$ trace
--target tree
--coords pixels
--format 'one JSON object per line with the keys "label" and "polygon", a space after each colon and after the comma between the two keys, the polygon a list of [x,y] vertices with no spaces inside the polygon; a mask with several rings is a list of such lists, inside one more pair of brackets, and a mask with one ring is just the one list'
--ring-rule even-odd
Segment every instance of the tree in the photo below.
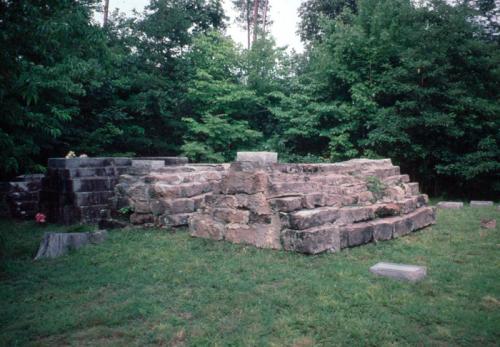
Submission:
{"label": "tree", "polygon": [[76,2],[70,0],[48,1],[42,3],[30,0],[0,2],[0,69],[0,112],[2,116],[0,126],[0,175],[5,178],[20,172],[40,171],[47,156],[61,154],[58,148],[58,141],[71,120],[79,113],[79,98],[86,94],[86,86],[92,83],[95,76],[101,72],[99,61],[106,50],[105,37],[99,28],[91,23],[92,14],[97,6],[96,1],[89,0]]}
{"label": "tree", "polygon": [[189,61],[195,68],[195,75],[189,85],[188,101],[192,107],[190,116],[183,119],[186,124],[187,130],[184,137],[183,153],[193,160],[218,162],[229,161],[233,160],[237,150],[253,148],[261,139],[261,133],[252,129],[247,120],[249,114],[258,102],[255,93],[249,90],[241,83],[237,75],[242,66],[242,59],[233,42],[216,32],[198,36],[189,55]]}
{"label": "tree", "polygon": [[261,32],[264,36],[266,33],[266,28],[272,23],[268,15],[270,7],[269,0],[233,0],[233,6],[238,12],[238,16],[236,20],[242,27],[243,29],[247,31],[247,48],[250,49],[252,43],[256,41],[258,33]]}
{"label": "tree", "polygon": [[[321,134],[328,139],[329,158],[337,160],[358,156],[382,156],[392,158],[422,183],[427,191],[437,194],[445,190],[455,193],[484,191],[491,192],[499,188],[492,183],[498,181],[499,163],[499,106],[500,56],[496,45],[480,39],[483,29],[470,20],[474,14],[467,5],[453,6],[443,1],[432,1],[426,6],[417,6],[409,0],[363,0],[358,3],[358,12],[340,20],[331,21],[325,28],[324,41],[311,52],[310,77],[313,81],[311,88],[316,101],[326,112],[318,115],[315,127],[322,129]],[[325,154],[327,147],[318,148]],[[309,136],[318,136],[312,131]]]}
{"label": "tree", "polygon": [[310,42],[321,40],[324,34],[322,26],[322,21],[334,20],[346,9],[350,10],[352,13],[356,13],[357,9],[357,0],[306,0],[301,5],[299,9],[299,15],[301,19],[299,26],[299,34],[302,40],[307,43],[312,43]]}

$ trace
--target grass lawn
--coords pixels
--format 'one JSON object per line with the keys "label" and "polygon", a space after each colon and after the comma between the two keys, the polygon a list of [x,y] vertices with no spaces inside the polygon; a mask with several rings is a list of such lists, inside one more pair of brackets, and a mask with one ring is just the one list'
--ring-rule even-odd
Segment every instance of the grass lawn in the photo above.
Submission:
{"label": "grass lawn", "polygon": [[[183,230],[174,234],[161,230],[110,231],[110,237],[104,244],[88,247],[55,260],[32,261],[42,234],[48,230],[63,230],[62,226],[39,228],[31,223],[0,222],[0,229],[5,251],[0,273],[0,346],[59,346],[63,345],[90,346],[205,345],[260,346],[332,346],[336,345],[391,346],[417,345],[422,346],[492,346],[500,344],[500,228],[486,230],[479,227],[480,218],[496,218],[500,223],[500,212],[494,208],[472,209],[467,207],[461,210],[439,210],[437,225],[396,240],[346,250],[339,253],[309,256],[192,238]],[[428,278],[416,284],[396,281],[371,275],[367,268],[379,261],[401,262],[428,266]]]}

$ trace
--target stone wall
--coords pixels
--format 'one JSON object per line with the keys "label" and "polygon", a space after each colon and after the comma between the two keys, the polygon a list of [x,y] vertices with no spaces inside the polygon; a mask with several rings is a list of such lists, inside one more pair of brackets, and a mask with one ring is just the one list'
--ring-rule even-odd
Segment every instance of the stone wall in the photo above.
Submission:
{"label": "stone wall", "polygon": [[158,167],[163,167],[167,165],[182,165],[187,163],[187,157],[160,157],[138,158],[112,157],[96,158],[84,157],[86,158],[53,158],[49,159],[47,173],[43,181],[43,186],[41,194],[41,210],[47,214],[49,221],[66,224],[81,223],[96,223],[102,216],[110,213],[116,184],[119,176],[126,173],[133,167],[146,165],[153,163]]}
{"label": "stone wall", "polygon": [[39,212],[39,204],[40,198],[39,196],[44,175],[42,174],[30,174],[26,175],[22,175],[17,177],[12,181],[2,184],[2,188],[4,200],[1,202],[7,204],[3,206],[8,208],[8,215],[14,218],[27,219],[33,219],[35,215]]}
{"label": "stone wall", "polygon": [[199,210],[189,218],[189,228],[192,236],[254,245],[258,247],[288,250],[312,254],[328,251],[337,251],[343,248],[395,238],[435,223],[435,209],[426,206],[428,199],[426,195],[419,193],[418,183],[410,181],[408,175],[400,174],[399,167],[393,166],[390,160],[371,160],[360,159],[334,164],[283,164],[255,162],[234,162],[214,193],[206,196]]}
{"label": "stone wall", "polygon": [[206,196],[210,195],[214,189],[218,191],[220,183],[229,165],[213,165],[209,164],[179,165],[168,167],[164,167],[155,161],[138,163],[119,178],[119,182],[115,188],[115,195],[113,201],[113,210],[128,209],[133,212],[130,217],[131,224],[142,225],[167,226],[175,227],[187,225],[189,217],[200,207]]}

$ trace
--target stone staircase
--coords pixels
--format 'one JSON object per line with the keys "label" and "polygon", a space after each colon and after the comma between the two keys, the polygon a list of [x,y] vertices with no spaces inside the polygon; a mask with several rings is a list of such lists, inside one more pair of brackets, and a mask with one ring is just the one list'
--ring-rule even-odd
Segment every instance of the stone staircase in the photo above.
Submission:
{"label": "stone staircase", "polygon": [[211,194],[213,190],[217,189],[229,165],[192,164],[151,169],[147,168],[133,168],[120,177],[119,183],[115,186],[114,210],[119,210],[124,207],[128,207],[133,212],[130,217],[131,223],[138,225],[140,224],[177,227],[187,225],[189,217],[200,207],[206,196]]}
{"label": "stone staircase", "polygon": [[395,238],[430,225],[435,221],[434,210],[426,205],[428,200],[427,196],[419,193],[418,184],[410,181],[408,175],[401,175],[399,167],[392,165],[391,160],[374,160],[358,159],[334,164],[267,164],[248,162],[233,163],[220,185],[220,189],[205,199],[198,212],[194,214],[189,221],[191,235],[201,237],[251,244],[260,247],[282,249],[313,254],[328,251],[337,251],[343,248]]}

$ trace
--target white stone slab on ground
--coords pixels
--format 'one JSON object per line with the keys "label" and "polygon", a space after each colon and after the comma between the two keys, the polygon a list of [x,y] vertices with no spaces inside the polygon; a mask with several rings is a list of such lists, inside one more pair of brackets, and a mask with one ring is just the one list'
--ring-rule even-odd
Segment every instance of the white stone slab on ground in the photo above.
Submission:
{"label": "white stone slab on ground", "polygon": [[427,273],[426,267],[422,266],[401,264],[380,262],[370,268],[370,272],[380,276],[388,277],[396,279],[405,280],[413,282],[419,281],[425,277]]}
{"label": "white stone slab on ground", "polygon": [[268,164],[277,163],[278,159],[278,155],[277,152],[237,152],[237,156],[236,161],[239,162],[245,161],[256,162],[263,164]]}
{"label": "white stone slab on ground", "polygon": [[470,206],[473,207],[486,207],[493,206],[493,201],[476,201],[472,200],[471,202],[470,200]]}
{"label": "white stone slab on ground", "polygon": [[441,201],[443,202],[439,202],[437,205],[438,208],[447,209],[459,209],[463,207],[463,202],[453,202]]}

